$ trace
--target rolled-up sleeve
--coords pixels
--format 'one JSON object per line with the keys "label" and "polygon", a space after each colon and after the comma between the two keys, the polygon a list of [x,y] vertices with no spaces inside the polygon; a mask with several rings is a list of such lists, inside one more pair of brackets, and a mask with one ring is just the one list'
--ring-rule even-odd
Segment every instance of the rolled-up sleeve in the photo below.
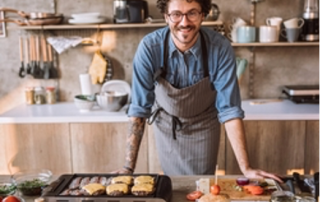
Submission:
{"label": "rolled-up sleeve", "polygon": [[216,107],[218,111],[218,118],[221,123],[225,122],[232,119],[239,118],[244,119],[244,112],[241,107],[241,100],[239,87],[237,82],[236,71],[236,65],[235,56],[232,47],[228,41],[222,41],[218,52],[216,55],[216,60],[217,70],[215,75],[213,81],[214,86],[217,92]]}

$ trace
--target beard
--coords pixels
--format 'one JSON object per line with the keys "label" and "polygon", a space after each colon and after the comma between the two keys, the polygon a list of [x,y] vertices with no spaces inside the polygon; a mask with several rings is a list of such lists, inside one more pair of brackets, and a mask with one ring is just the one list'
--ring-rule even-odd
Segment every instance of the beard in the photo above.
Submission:
{"label": "beard", "polygon": [[[197,36],[199,30],[194,26],[189,25],[187,26],[181,26],[174,28],[173,35],[176,40],[180,43],[184,45],[186,45],[190,44],[190,43],[195,41],[195,39]],[[185,33],[181,32],[181,30],[188,30],[191,32]]]}

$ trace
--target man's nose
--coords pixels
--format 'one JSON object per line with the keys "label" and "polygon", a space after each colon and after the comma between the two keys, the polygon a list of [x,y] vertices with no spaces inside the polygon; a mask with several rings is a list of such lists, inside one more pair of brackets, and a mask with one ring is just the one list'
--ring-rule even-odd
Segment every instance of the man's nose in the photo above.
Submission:
{"label": "man's nose", "polygon": [[184,14],[182,17],[181,22],[180,20],[180,24],[188,24],[189,22],[189,20],[187,14]]}

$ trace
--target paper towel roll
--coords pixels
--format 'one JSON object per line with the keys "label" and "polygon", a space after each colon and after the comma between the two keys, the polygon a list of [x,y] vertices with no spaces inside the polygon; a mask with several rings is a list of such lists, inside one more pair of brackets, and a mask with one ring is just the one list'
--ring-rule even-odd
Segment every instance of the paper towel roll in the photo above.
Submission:
{"label": "paper towel roll", "polygon": [[79,76],[81,88],[81,91],[82,95],[92,95],[91,79],[90,75],[88,74],[80,74]]}

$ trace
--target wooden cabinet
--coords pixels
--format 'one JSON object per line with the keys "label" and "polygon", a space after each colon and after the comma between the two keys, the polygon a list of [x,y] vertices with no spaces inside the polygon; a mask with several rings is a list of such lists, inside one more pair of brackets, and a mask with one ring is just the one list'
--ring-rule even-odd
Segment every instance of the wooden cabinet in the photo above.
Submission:
{"label": "wooden cabinet", "polygon": [[2,144],[2,148],[0,154],[0,174],[11,174],[20,170],[42,168],[47,168],[54,172],[55,174],[71,172],[72,170],[70,147],[69,127],[67,123],[65,124],[0,124],[0,141]]}
{"label": "wooden cabinet", "polygon": [[[290,174],[295,171],[305,174],[312,174],[317,171],[319,171],[319,132],[318,121],[244,121],[246,135],[247,149],[250,161],[252,167],[261,169],[280,174]],[[226,151],[226,174],[241,174],[240,170],[230,144],[231,143],[227,142]]]}
{"label": "wooden cabinet", "polygon": [[[70,123],[71,145],[73,172],[78,173],[104,173],[113,171],[123,167],[125,160],[125,156],[126,140],[128,132],[128,123]],[[147,135],[145,135],[140,146],[140,150],[137,163],[136,172],[148,172],[147,160]]]}

